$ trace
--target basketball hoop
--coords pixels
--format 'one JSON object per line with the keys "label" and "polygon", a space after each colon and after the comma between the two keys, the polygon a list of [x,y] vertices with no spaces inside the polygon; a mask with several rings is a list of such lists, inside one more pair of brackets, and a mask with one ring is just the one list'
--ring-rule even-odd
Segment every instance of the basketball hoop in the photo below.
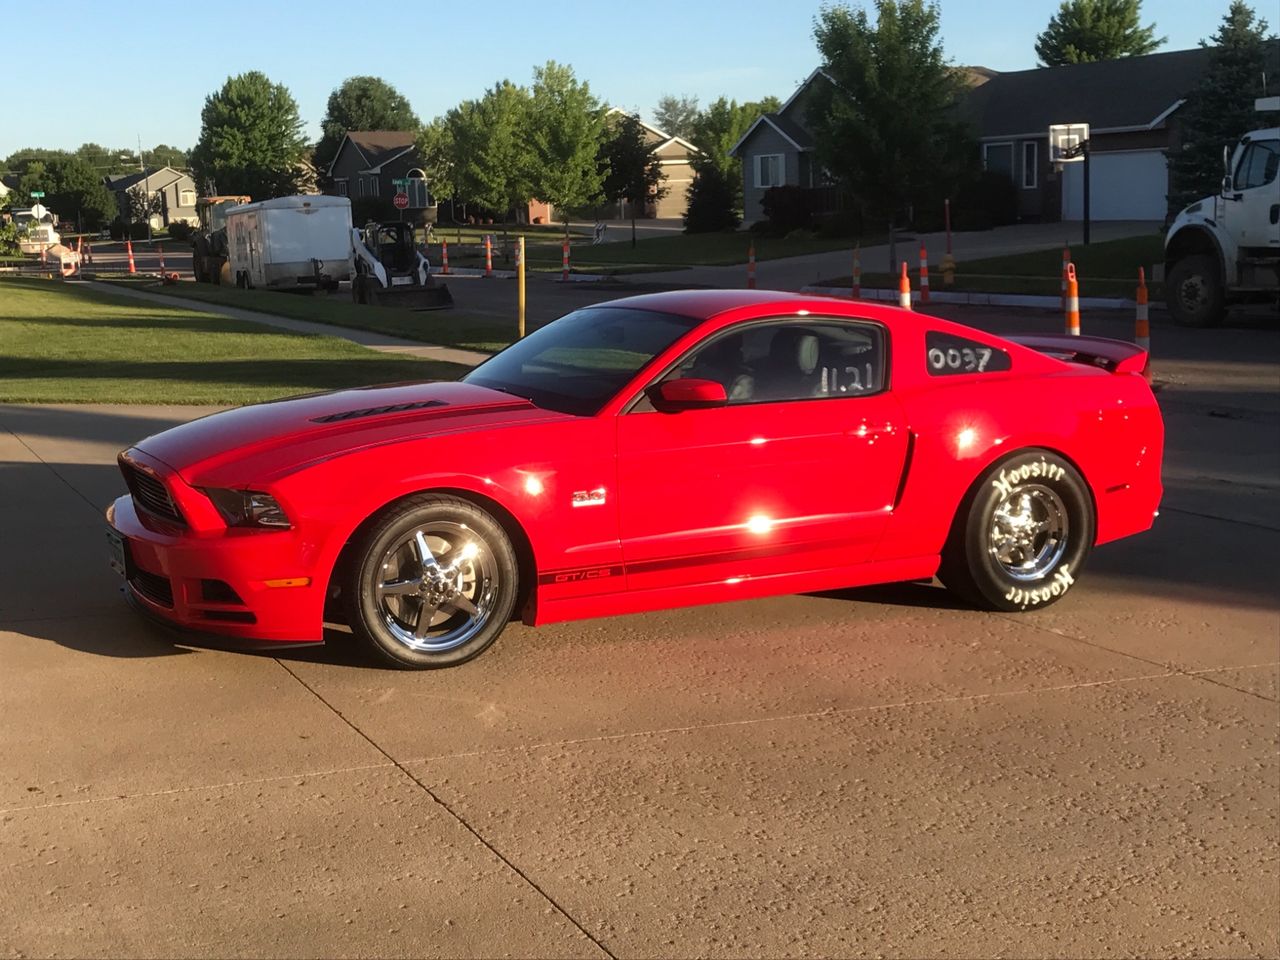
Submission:
{"label": "basketball hoop", "polygon": [[1066,163],[1084,161],[1084,152],[1081,145],[1089,140],[1089,125],[1085,123],[1069,123],[1067,124],[1051,124],[1048,129],[1050,160],[1055,170],[1060,173]]}

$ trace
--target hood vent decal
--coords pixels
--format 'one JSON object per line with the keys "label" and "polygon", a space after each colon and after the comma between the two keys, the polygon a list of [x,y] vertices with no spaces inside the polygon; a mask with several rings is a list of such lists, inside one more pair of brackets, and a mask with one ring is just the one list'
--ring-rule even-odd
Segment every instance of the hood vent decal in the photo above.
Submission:
{"label": "hood vent decal", "polygon": [[311,422],[323,424],[327,424],[380,415],[404,412],[448,405],[444,400],[428,400],[426,401],[399,403],[376,407],[361,408],[312,418]]}

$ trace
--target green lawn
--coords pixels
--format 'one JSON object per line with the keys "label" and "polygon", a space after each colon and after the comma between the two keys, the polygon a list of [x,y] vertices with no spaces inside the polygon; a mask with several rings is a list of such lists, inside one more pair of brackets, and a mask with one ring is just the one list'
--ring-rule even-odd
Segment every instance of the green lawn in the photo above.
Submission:
{"label": "green lawn", "polygon": [[196,283],[164,285],[151,281],[139,283],[135,281],[128,284],[162,294],[196,301],[230,306],[341,327],[371,331],[433,344],[494,353],[514,341],[516,334],[514,289],[511,324],[504,324],[469,316],[462,310],[414,311],[389,307],[370,307],[358,305],[343,297],[255,290]]}
{"label": "green lawn", "polygon": [[115,297],[75,285],[29,279],[0,279],[0,402],[240,404],[319,390],[406,380],[454,379],[467,369],[454,364],[384,355],[337,338],[293,335],[215,315]]}
{"label": "green lawn", "polygon": [[[1153,300],[1162,295],[1162,285],[1150,280],[1151,265],[1163,262],[1163,235],[1142,236],[1071,247],[1071,256],[1076,268],[1080,296],[1134,297],[1139,266],[1146,268],[1149,295]],[[1058,248],[1001,257],[958,262],[953,290],[978,292],[1059,295],[1062,251]],[[899,278],[881,273],[863,273],[862,283],[869,288],[895,288]],[[941,269],[937,261],[930,263],[930,282],[932,290],[945,290]],[[823,285],[844,287],[850,285],[851,277],[843,277],[822,281]],[[918,289],[918,264],[909,260],[913,289]]]}

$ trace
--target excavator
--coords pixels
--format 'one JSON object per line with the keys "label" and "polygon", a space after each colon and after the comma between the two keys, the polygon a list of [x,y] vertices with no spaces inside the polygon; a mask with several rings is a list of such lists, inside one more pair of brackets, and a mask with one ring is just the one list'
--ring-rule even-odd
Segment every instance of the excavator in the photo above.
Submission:
{"label": "excavator", "polygon": [[352,229],[352,246],[356,271],[352,280],[352,297],[356,304],[393,306],[417,310],[431,310],[451,307],[455,304],[446,284],[437,282],[431,271],[429,262],[414,245],[412,227],[408,222],[371,222],[362,229]]}
{"label": "excavator", "polygon": [[[224,283],[224,273],[228,259],[228,246],[226,226],[226,212],[233,206],[249,203],[252,198],[246,195],[201,196],[197,201],[196,208],[201,226],[191,234],[193,253],[193,273],[196,281],[217,284]],[[231,283],[227,273],[226,283]]]}

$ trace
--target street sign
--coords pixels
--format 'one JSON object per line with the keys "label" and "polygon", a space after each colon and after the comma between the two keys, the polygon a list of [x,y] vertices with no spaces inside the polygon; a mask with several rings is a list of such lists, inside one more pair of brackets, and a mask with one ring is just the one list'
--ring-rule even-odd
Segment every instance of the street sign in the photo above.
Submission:
{"label": "street sign", "polygon": [[409,198],[407,194],[402,192],[394,194],[393,203],[396,208],[402,210],[407,208],[409,204]]}
{"label": "street sign", "polygon": [[35,199],[41,199],[45,197],[45,192],[41,191],[31,191],[30,196]]}
{"label": "street sign", "polygon": [[31,207],[31,216],[38,221],[42,220],[48,211],[43,205],[36,203]]}

